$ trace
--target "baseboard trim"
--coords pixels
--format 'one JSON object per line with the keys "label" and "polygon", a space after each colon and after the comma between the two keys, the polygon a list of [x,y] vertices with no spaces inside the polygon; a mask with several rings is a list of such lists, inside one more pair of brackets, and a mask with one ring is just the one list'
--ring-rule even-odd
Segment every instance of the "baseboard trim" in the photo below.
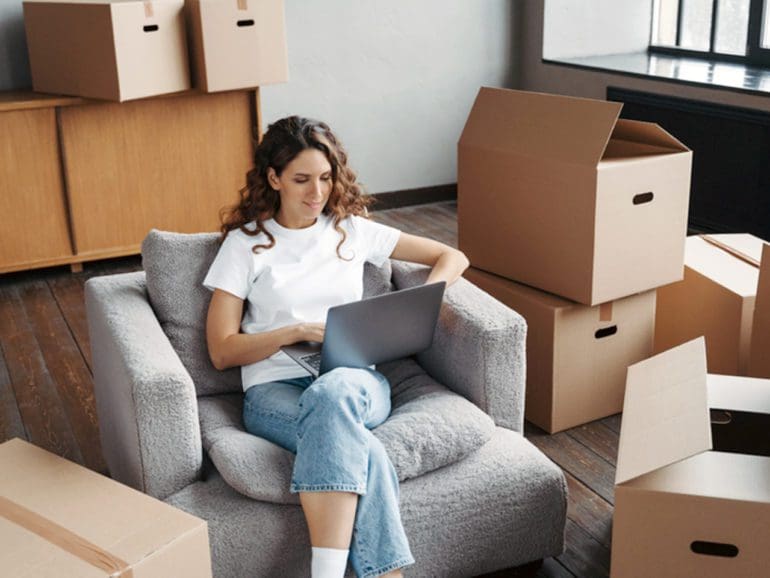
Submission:
{"label": "baseboard trim", "polygon": [[379,211],[415,205],[445,201],[457,200],[457,184],[451,184],[388,192],[371,195],[375,200],[370,207],[372,211]]}

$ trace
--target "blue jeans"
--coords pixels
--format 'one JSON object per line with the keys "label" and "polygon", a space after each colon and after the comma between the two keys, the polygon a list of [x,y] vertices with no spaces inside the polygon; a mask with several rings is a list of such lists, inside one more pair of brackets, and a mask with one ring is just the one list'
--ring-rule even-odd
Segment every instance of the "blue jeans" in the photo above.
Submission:
{"label": "blue jeans", "polygon": [[381,443],[369,430],[384,422],[390,412],[390,385],[382,374],[370,369],[338,368],[321,376],[314,381],[311,376],[251,386],[246,392],[243,417],[247,431],[270,441],[296,454],[290,492],[332,491],[357,493],[359,497],[350,549],[350,561],[357,576],[365,578],[381,575],[414,562],[400,518],[398,480],[394,468]]}

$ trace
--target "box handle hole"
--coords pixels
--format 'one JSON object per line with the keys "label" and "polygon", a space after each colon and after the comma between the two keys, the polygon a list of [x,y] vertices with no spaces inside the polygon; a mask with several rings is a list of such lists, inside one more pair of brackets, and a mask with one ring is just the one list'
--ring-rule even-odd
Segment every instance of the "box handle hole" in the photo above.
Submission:
{"label": "box handle hole", "polygon": [[600,329],[595,332],[595,339],[599,339],[610,336],[616,334],[618,330],[616,325],[611,326]]}
{"label": "box handle hole", "polygon": [[646,193],[641,193],[634,196],[632,201],[634,205],[638,205],[648,203],[652,201],[654,196],[653,192],[644,192]]}
{"label": "box handle hole", "polygon": [[144,32],[154,32],[158,30],[160,26],[156,25],[145,25],[143,28]]}
{"label": "box handle hole", "polygon": [[247,27],[254,26],[255,23],[253,19],[247,19],[245,20],[238,20],[237,22],[237,26],[240,27]]}
{"label": "box handle hole", "polygon": [[694,553],[713,556],[733,558],[737,556],[740,550],[735,545],[731,544],[705,541],[695,541],[691,543],[691,549]]}
{"label": "box handle hole", "polygon": [[726,425],[730,424],[732,420],[732,416],[730,412],[722,410],[711,409],[710,414],[711,423],[717,425]]}

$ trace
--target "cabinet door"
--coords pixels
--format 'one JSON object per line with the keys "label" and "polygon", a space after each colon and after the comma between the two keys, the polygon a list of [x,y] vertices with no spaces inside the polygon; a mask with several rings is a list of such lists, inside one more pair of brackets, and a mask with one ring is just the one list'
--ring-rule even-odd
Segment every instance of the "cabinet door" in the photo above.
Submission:
{"label": "cabinet door", "polygon": [[0,112],[0,220],[0,272],[4,272],[49,264],[73,254],[68,229],[66,208],[57,138],[55,108]]}
{"label": "cabinet door", "polygon": [[187,233],[219,230],[219,210],[238,201],[238,189],[245,185],[245,174],[252,165],[254,125],[253,94],[247,91],[214,94],[190,94],[120,103],[87,104],[60,109],[60,123],[76,254],[85,258],[135,253],[151,228]]}

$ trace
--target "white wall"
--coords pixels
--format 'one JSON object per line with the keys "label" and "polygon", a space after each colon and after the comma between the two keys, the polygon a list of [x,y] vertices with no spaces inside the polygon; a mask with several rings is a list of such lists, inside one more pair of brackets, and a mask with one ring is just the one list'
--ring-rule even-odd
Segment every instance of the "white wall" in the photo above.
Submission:
{"label": "white wall", "polygon": [[346,145],[352,166],[369,192],[375,193],[446,184],[456,182],[456,143],[480,85],[512,86],[515,58],[512,46],[514,1],[501,0],[286,0],[290,82],[286,84],[262,87],[261,98],[265,124],[292,113],[317,118],[328,123]]}
{"label": "white wall", "polygon": [[646,50],[649,43],[649,36],[652,13],[652,0],[545,0],[543,51],[543,58],[563,58],[633,52]]}
{"label": "white wall", "polygon": [[[514,17],[519,33],[515,48],[517,59],[517,75],[516,86],[523,89],[551,93],[602,99],[606,99],[606,88],[610,86],[710,102],[770,111],[770,98],[760,95],[741,93],[728,90],[688,85],[677,82],[657,80],[614,73],[543,63],[545,4],[555,0],[517,0]],[[582,0],[584,5],[591,5],[594,0]]]}

